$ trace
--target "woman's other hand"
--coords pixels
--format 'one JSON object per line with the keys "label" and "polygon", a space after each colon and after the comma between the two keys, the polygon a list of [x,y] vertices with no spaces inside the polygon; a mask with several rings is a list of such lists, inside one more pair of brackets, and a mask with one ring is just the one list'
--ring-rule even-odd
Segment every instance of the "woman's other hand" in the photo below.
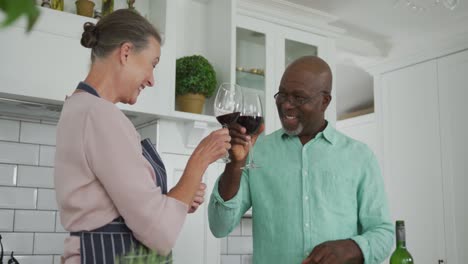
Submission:
{"label": "woman's other hand", "polygon": [[188,211],[188,213],[194,213],[198,208],[204,201],[205,190],[206,188],[206,184],[202,183],[201,182],[198,190],[195,195],[194,199]]}

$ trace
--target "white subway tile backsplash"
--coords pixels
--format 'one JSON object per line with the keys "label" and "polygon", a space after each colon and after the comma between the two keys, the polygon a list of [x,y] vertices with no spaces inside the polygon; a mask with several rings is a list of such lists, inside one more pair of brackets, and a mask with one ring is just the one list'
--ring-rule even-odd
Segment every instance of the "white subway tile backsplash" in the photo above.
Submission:
{"label": "white subway tile backsplash", "polygon": [[67,231],[66,231],[63,227],[61,223],[60,216],[60,212],[58,211],[57,210],[56,215],[55,228],[55,232],[69,232]]}
{"label": "white subway tile backsplash", "polygon": [[6,187],[0,187],[0,208],[4,208],[27,209],[36,209],[37,195],[37,189],[33,188]]}
{"label": "white subway tile backsplash", "polygon": [[242,255],[241,260],[242,258],[242,264],[251,264],[253,263],[252,259],[252,255]]}
{"label": "white subway tile backsplash", "polygon": [[16,210],[15,212],[14,227],[14,231],[27,232],[54,232],[55,228],[56,211],[48,211],[26,210]]}
{"label": "white subway tile backsplash", "polygon": [[241,224],[239,223],[232,231],[230,234],[232,236],[240,236],[241,234]]}
{"label": "white subway tile backsplash", "polygon": [[221,254],[228,254],[227,247],[227,238],[225,237],[223,238],[221,238],[221,246],[220,251],[221,249]]}
{"label": "white subway tile backsplash", "polygon": [[13,231],[13,224],[14,214],[14,210],[0,210],[0,231],[9,231],[9,232]]}
{"label": "white subway tile backsplash", "polygon": [[54,165],[55,151],[55,147],[41,145],[40,148],[40,154],[39,165],[42,166],[48,166],[53,167]]}
{"label": "white subway tile backsplash", "polygon": [[15,257],[18,261],[21,264],[53,264],[53,255],[45,255],[25,256],[16,256],[16,251],[15,253]]}
{"label": "white subway tile backsplash", "polygon": [[23,254],[32,254],[33,252],[33,240],[34,234],[32,233],[2,233],[2,242],[4,247],[5,255],[8,256],[11,252],[12,251],[16,254],[18,255]]}
{"label": "white subway tile backsplash", "polygon": [[252,236],[252,219],[250,218],[243,218],[241,221],[242,228],[241,229],[242,232],[241,233],[242,236]]}
{"label": "white subway tile backsplash", "polygon": [[59,255],[54,255],[53,258],[54,262],[52,263],[56,264],[60,264],[62,263],[61,261],[61,257],[63,256]]}
{"label": "white subway tile backsplash", "polygon": [[17,165],[5,164],[0,164],[0,185],[7,186],[16,186],[17,180]]}
{"label": "white subway tile backsplash", "polygon": [[31,144],[25,144],[10,142],[4,142],[0,141],[0,163],[20,164],[33,165],[39,165],[39,146]]}
{"label": "white subway tile backsplash", "polygon": [[37,209],[44,210],[58,210],[58,208],[56,198],[55,190],[49,189],[38,189],[38,196],[37,201],[38,201],[37,205]]}
{"label": "white subway tile backsplash", "polygon": [[22,165],[18,167],[18,176],[17,185],[20,186],[31,187],[54,188],[54,182],[53,173],[54,169],[50,167],[26,166]]}
{"label": "white subway tile backsplash", "polygon": [[0,140],[9,141],[16,141],[16,143],[19,139],[20,122],[19,121],[11,120],[0,120]]}
{"label": "white subway tile backsplash", "polygon": [[221,258],[221,264],[241,264],[241,256],[239,255],[222,255]]}
{"label": "white subway tile backsplash", "polygon": [[64,250],[64,239],[70,235],[67,233],[36,233],[34,239],[34,254],[63,254]]}
{"label": "white subway tile backsplash", "polygon": [[231,254],[252,254],[253,245],[252,238],[253,237],[248,237],[232,236],[233,237],[228,237],[228,253]]}
{"label": "white subway tile backsplash", "polygon": [[35,123],[25,122],[21,122],[20,142],[40,144],[51,145],[56,145],[56,126],[47,124]]}

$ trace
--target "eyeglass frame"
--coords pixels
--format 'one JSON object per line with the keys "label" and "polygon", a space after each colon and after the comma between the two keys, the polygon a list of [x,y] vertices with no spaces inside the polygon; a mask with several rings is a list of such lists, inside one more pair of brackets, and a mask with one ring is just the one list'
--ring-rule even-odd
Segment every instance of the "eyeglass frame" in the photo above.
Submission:
{"label": "eyeglass frame", "polygon": [[[314,95],[310,97],[307,97],[297,96],[285,93],[278,91],[273,97],[277,103],[285,103],[287,100],[292,106],[297,107],[301,106],[311,101],[317,97],[319,95],[329,95],[329,92],[325,91],[320,91]],[[283,93],[284,95],[284,99],[278,99]]]}

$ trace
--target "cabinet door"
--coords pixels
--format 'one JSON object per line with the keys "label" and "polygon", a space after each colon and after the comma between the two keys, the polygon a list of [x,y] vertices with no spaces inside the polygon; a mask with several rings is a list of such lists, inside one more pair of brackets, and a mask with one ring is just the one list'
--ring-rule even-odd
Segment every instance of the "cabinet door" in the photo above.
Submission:
{"label": "cabinet door", "polygon": [[[184,226],[178,238],[174,250],[173,248],[174,264],[198,263],[211,264],[216,264],[220,263],[220,242],[212,235],[208,225],[207,206],[211,191],[219,173],[219,164],[215,163],[210,165],[205,173],[203,182],[207,185],[205,197],[205,203],[194,213],[187,216]],[[166,167],[168,178],[168,187],[171,188],[177,183],[183,173],[188,160],[189,156],[163,153],[162,158]]]}
{"label": "cabinet door", "polygon": [[438,66],[440,105],[441,135],[442,151],[442,164],[444,180],[444,189],[446,216],[447,262],[451,264],[465,263],[468,258],[468,253],[467,249],[468,243],[468,195],[466,191],[468,184],[468,141],[466,138],[468,131],[467,115],[468,111],[467,103],[468,93],[466,86],[468,79],[467,71],[468,67],[468,51],[464,51],[443,58],[438,61]]}
{"label": "cabinet door", "polygon": [[437,259],[444,259],[445,251],[443,211],[442,177],[441,164],[437,80],[437,66],[435,61],[429,61],[387,73],[382,76],[382,116],[384,139],[384,175],[390,206],[391,214],[394,220],[400,219],[405,220],[407,233],[407,245],[417,263],[437,263]]}

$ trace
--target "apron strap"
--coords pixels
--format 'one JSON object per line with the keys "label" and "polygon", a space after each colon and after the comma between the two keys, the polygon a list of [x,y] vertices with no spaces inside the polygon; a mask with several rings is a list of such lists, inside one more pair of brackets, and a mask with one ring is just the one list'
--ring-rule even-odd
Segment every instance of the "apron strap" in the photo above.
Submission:
{"label": "apron strap", "polygon": [[143,156],[147,159],[153,168],[155,172],[156,178],[156,183],[161,189],[163,194],[167,194],[167,176],[166,169],[164,165],[160,156],[157,151],[154,147],[149,138],[147,138],[141,141],[141,143],[143,152]]}

